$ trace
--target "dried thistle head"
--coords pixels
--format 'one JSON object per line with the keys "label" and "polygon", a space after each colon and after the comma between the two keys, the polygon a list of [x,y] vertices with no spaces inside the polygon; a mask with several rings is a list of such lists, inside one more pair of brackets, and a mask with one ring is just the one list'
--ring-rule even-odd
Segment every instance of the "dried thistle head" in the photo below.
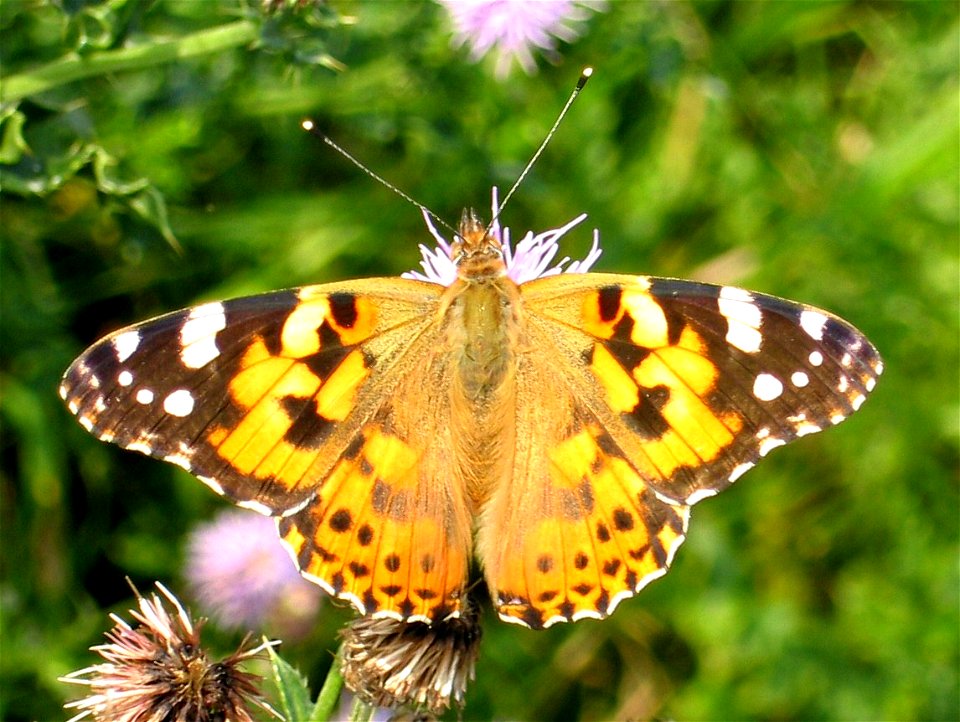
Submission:
{"label": "dried thistle head", "polygon": [[433,623],[407,622],[386,618],[360,617],[343,632],[342,670],[346,685],[362,700],[372,705],[394,708],[404,706],[423,708],[438,715],[453,705],[463,706],[467,684],[474,678],[481,632],[476,611],[470,606],[461,616]]}
{"label": "dried thistle head", "polygon": [[[155,593],[146,598],[136,593],[139,610],[129,610],[137,626],[129,624],[117,615],[110,614],[116,625],[105,634],[109,642],[90,648],[103,658],[103,662],[76,671],[61,678],[63,682],[88,686],[90,693],[87,697],[67,703],[64,708],[79,711],[69,722],[91,716],[99,722],[253,722],[249,706],[254,705],[278,717],[277,713],[262,699],[257,684],[259,676],[239,670],[240,663],[259,656],[277,642],[267,642],[251,649],[240,648],[224,660],[212,662],[200,644],[201,622],[195,623],[174,595],[158,582],[157,586],[163,598]],[[164,598],[173,609],[173,614],[164,603]]]}

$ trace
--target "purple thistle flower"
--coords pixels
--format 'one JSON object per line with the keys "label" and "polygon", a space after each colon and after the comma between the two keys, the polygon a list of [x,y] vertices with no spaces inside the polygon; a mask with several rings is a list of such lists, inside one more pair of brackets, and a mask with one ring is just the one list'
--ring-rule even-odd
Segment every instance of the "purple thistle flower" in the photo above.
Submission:
{"label": "purple thistle flower", "polygon": [[318,608],[322,596],[318,588],[302,578],[278,535],[274,519],[244,510],[226,510],[211,521],[197,526],[191,534],[188,542],[185,575],[192,592],[202,606],[222,627],[238,629],[259,629],[270,623],[281,625],[283,634],[295,636],[307,629]]}
{"label": "purple thistle flower", "polygon": [[[585,219],[587,214],[581,214],[560,228],[542,232],[536,235],[530,230],[514,247],[511,243],[509,227],[501,229],[498,219],[494,221],[489,234],[502,245],[508,277],[518,284],[542,277],[568,273],[586,273],[601,255],[598,231],[594,230],[593,247],[584,259],[571,262],[569,256],[550,266],[559,251],[558,240]],[[421,266],[423,271],[411,271],[401,275],[405,278],[425,281],[448,286],[457,279],[457,266],[452,257],[452,246],[437,230],[429,214],[424,211],[424,218],[429,231],[439,245],[433,249],[421,244],[420,248],[422,256]],[[498,208],[498,190],[494,187],[492,193],[492,212],[495,218]]]}
{"label": "purple thistle flower", "polygon": [[607,3],[597,0],[438,0],[448,11],[455,27],[454,45],[470,44],[470,59],[477,61],[493,49],[497,51],[496,76],[501,79],[507,76],[514,57],[527,74],[534,74],[537,66],[531,49],[539,49],[551,60],[556,59],[556,38],[568,43],[575,40],[580,33],[576,25],[589,18],[589,10],[602,10]]}

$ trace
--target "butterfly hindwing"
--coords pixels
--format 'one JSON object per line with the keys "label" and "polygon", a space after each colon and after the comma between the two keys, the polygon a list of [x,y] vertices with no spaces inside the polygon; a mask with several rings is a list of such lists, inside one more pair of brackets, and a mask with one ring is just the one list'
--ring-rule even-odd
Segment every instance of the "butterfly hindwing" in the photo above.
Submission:
{"label": "butterfly hindwing", "polygon": [[494,493],[482,519],[478,547],[494,602],[502,619],[539,629],[557,622],[606,617],[624,600],[664,573],[685,536],[689,507],[660,499],[612,441],[600,421],[585,405],[569,375],[576,370],[557,363],[555,328],[530,321],[523,342],[546,352],[519,356],[517,371],[517,451],[507,479]]}

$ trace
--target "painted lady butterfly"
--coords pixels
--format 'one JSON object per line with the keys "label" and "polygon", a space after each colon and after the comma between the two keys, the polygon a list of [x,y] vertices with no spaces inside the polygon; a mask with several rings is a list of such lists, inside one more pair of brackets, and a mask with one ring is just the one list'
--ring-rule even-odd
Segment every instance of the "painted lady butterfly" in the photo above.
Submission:
{"label": "painted lady butterfly", "polygon": [[546,272],[564,229],[526,238],[514,250],[496,224],[488,230],[466,211],[453,245],[425,252],[424,274],[327,284],[196,306],[118,331],[86,350],[65,373],[60,393],[81,424],[97,437],[180,466],[243,507],[278,517],[279,532],[303,574],[365,614],[431,622],[460,614],[472,558],[479,561],[501,618],[539,629],[563,621],[606,617],[623,600],[666,571],[686,532],[691,505],[728,487],[772,449],[839,423],[860,407],[883,368],[878,352],[856,328],[823,310],[749,291],[682,280],[582,272],[600,255],[596,247],[585,263]]}

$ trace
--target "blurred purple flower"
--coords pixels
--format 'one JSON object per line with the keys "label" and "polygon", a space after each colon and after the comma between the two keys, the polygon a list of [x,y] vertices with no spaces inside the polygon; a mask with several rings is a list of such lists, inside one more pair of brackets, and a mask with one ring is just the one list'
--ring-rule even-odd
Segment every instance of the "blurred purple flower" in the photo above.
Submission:
{"label": "blurred purple flower", "polygon": [[[511,243],[509,227],[501,228],[498,221],[494,221],[489,234],[501,243],[508,276],[518,284],[538,278],[566,273],[586,273],[601,255],[598,233],[595,229],[592,248],[583,260],[570,262],[570,257],[565,257],[555,264],[550,266],[559,251],[559,239],[586,218],[586,214],[581,214],[560,228],[545,231],[535,235],[530,230],[514,247]],[[451,255],[451,244],[440,235],[428,214],[423,213],[428,229],[438,245],[434,250],[420,244],[422,257],[421,266],[423,271],[412,271],[401,274],[405,278],[426,281],[443,285],[451,285],[457,279],[457,266]],[[497,188],[492,189],[492,213],[495,217],[499,207]]]}
{"label": "blurred purple flower", "polygon": [[286,636],[300,636],[306,631],[317,611],[322,595],[318,588],[300,576],[289,553],[280,540],[274,519],[245,510],[226,510],[211,521],[200,525],[191,533],[188,542],[185,575],[192,592],[205,612],[209,614],[224,628],[243,629],[259,629],[271,624]]}
{"label": "blurred purple flower", "polygon": [[477,61],[493,49],[497,51],[496,74],[498,78],[507,77],[514,57],[528,75],[537,71],[532,49],[539,49],[551,60],[557,57],[556,38],[568,43],[575,40],[580,33],[576,25],[586,20],[590,10],[602,10],[607,3],[596,0],[438,0],[448,11],[455,27],[454,43],[458,46],[469,44],[471,60]]}

